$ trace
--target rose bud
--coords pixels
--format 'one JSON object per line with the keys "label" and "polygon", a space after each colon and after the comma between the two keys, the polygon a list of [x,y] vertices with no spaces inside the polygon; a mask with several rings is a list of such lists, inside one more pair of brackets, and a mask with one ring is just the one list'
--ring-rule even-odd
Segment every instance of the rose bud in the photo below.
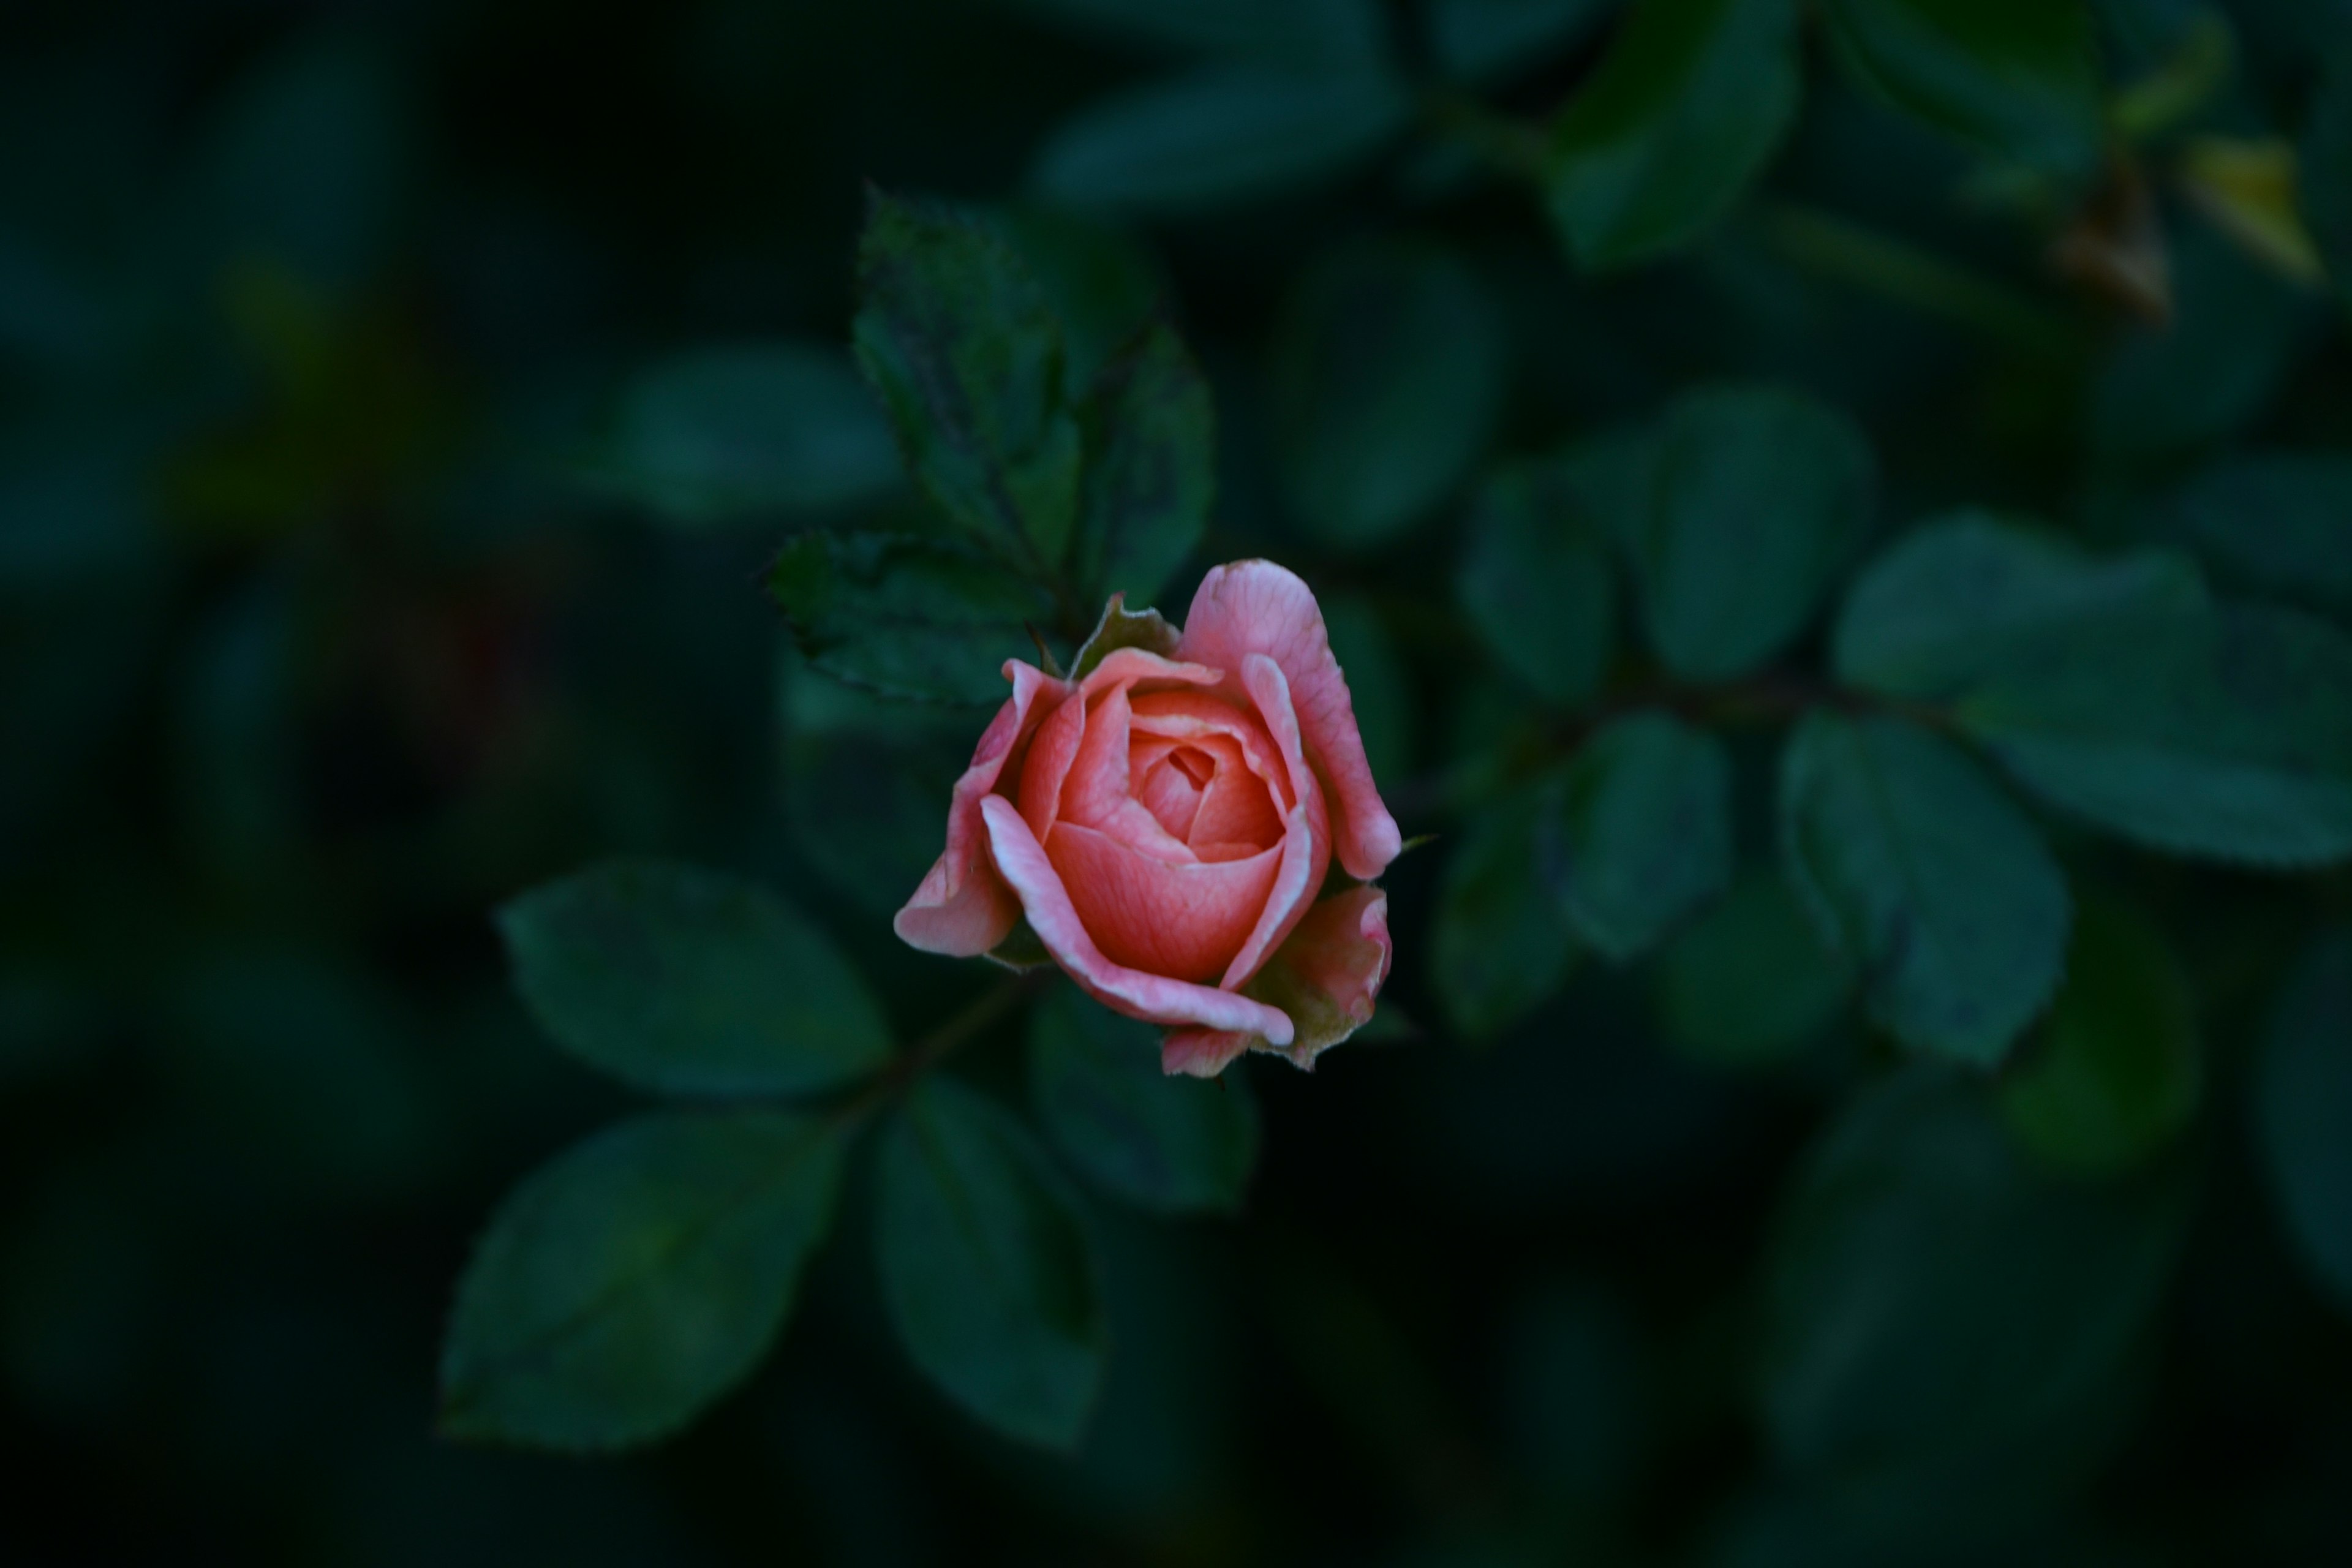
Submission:
{"label": "rose bud", "polygon": [[[1124,1015],[1168,1026],[1161,1057],[1165,1071],[1213,1077],[1247,1048],[1280,1052],[1302,1068],[1369,1021],[1391,960],[1384,892],[1369,885],[1401,851],[1400,831],[1376,790],[1343,678],[1312,592],[1294,573],[1262,560],[1215,567],[1201,584],[1180,635],[1155,613],[1128,615],[1117,595],[1067,680],[1015,659],[1003,666],[1013,693],[988,728],[951,797],[945,850],[893,923],[901,939],[920,950],[955,956],[1049,957],[1097,1001]],[[1024,917],[1035,943],[1006,948]]]}

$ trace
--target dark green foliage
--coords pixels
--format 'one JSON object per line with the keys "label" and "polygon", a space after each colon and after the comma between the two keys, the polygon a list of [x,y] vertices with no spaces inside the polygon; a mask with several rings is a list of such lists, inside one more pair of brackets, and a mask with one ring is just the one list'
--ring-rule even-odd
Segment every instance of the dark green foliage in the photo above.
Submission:
{"label": "dark green foliage", "polygon": [[1978,145],[1987,153],[2076,177],[2087,176],[2100,156],[2103,135],[2095,17],[2089,0],[1829,0],[1822,11],[1842,62],[1866,87],[1897,108]]}
{"label": "dark green foliage", "polygon": [[1071,1447],[1082,1433],[1101,1382],[1106,1334],[1097,1263],[1074,1198],[1025,1131],[1003,1110],[952,1081],[932,1080],[917,1091],[886,1131],[879,1153],[877,1250],[885,1300],[908,1353],[941,1388],[973,1415],[1009,1435],[1049,1447]]}
{"label": "dark green foliage", "polygon": [[1516,465],[1487,481],[1469,522],[1470,537],[1458,578],[1459,596],[1494,659],[1549,702],[1570,707],[1594,695],[1616,649],[1615,595],[1604,520],[1595,516],[1575,479],[1573,458]]}
{"label": "dark green foliage", "polygon": [[1630,266],[1689,244],[1724,216],[1760,174],[1795,115],[1801,89],[1796,7],[1792,0],[1634,0],[1632,14],[1602,63],[1554,123],[1544,155],[1544,184],[1551,218],[1580,266],[1596,269]]}
{"label": "dark green foliage", "polygon": [[769,575],[769,590],[790,621],[802,651],[824,672],[884,696],[948,702],[982,703],[1003,700],[1006,689],[999,668],[1007,658],[1035,658],[1028,628],[1052,616],[1052,603],[1030,582],[950,542],[900,536],[812,532],[796,537],[780,554]]}
{"label": "dark green foliage", "polygon": [[644,859],[610,861],[511,900],[498,914],[520,992],[551,1037],[595,1068],[648,1089],[673,1093],[722,1095],[782,1094],[824,1089],[877,1069],[889,1055],[888,1033],[877,1007],[832,942],[803,915],[768,891],[736,879],[671,863]]}
{"label": "dark green foliage", "polygon": [[1564,782],[1560,826],[1561,896],[1577,932],[1601,954],[1620,963],[1640,956],[1685,919],[1722,891],[1731,873],[1730,764],[1720,742],[1662,712],[1643,711],[1613,721],[1587,741]]}
{"label": "dark green foliage", "polygon": [[2262,1156],[2285,1230],[2319,1282],[2341,1303],[2352,1305],[2352,936],[2339,928],[2322,934],[2298,960],[2279,1001],[2260,1056],[2252,1110]]}
{"label": "dark green foliage", "polygon": [[2332,452],[2270,452],[2227,458],[2203,469],[2158,509],[2157,526],[2196,550],[2225,580],[2263,595],[2352,619],[2352,457]]}
{"label": "dark green foliage", "polygon": [[1908,1046],[1979,1065],[1995,1064],[2052,995],[2060,978],[2071,913],[2065,883],[2035,827],[1982,770],[1950,741],[1906,721],[1879,718],[1855,720],[1818,713],[1807,719],[1789,742],[1780,784],[1782,840],[1788,875],[1841,947],[1853,954],[1869,978],[1866,994],[1871,1014]]}
{"label": "dark green foliage", "polygon": [[1306,274],[1289,300],[1276,338],[1271,373],[1275,427],[1290,501],[1312,532],[1333,548],[1362,551],[1388,542],[1448,496],[1488,439],[1503,390],[1502,351],[1491,311],[1475,278],[1453,256],[1426,246],[1382,245],[1342,250]]}
{"label": "dark green foliage", "polygon": [[2309,109],[2300,145],[2301,162],[2298,186],[2304,216],[2322,252],[2338,296],[2347,310],[2352,308],[2352,41],[2347,41],[2331,53]]}
{"label": "dark green foliage", "polygon": [[1102,1190],[1145,1209],[1167,1213],[1232,1212],[1241,1202],[1258,1151],[1259,1118],[1245,1079],[1237,1073],[1213,1083],[1161,1074],[1158,1030],[1104,1010],[1069,986],[1061,986],[1034,1013],[1027,1043],[1030,1093],[1040,1121],[1058,1149]]}
{"label": "dark green foliage", "polygon": [[1656,993],[1661,1026],[1672,1043],[1701,1059],[1726,1066],[1750,1067],[1773,1063],[1814,1042],[1851,1000],[1857,967],[1850,952],[1827,940],[1822,927],[1779,873],[1759,866],[1743,876],[1725,898],[1664,948],[1658,965]]}
{"label": "dark green foliage", "polygon": [[1557,991],[1574,965],[1580,948],[1555,882],[1559,859],[1559,818],[1564,805],[1562,781],[1551,776],[1489,806],[1451,852],[1435,907],[1428,958],[1432,983],[1455,1027],[1473,1038],[1490,1037],[1524,1016]]}
{"label": "dark green foliage", "polygon": [[1450,71],[1473,80],[1507,78],[1546,61],[1595,29],[1620,0],[1433,0],[1429,9],[1432,47],[1440,63]]}
{"label": "dark green foliage", "polygon": [[1159,324],[1105,368],[1091,395],[1088,413],[1087,468],[1076,569],[1089,592],[1122,592],[1138,606],[1149,605],[1177,567],[1194,551],[1206,527],[1214,491],[1214,430],[1208,388],[1180,340],[1170,328]]}
{"label": "dark green foliage", "polygon": [[845,1133],[841,1124],[782,1112],[676,1112],[626,1121],[569,1152],[529,1178],[496,1212],[460,1285],[443,1361],[441,1425],[449,1435],[575,1450],[609,1449],[674,1432],[742,1378],[764,1353],[790,1310],[803,1263],[829,1225]]}

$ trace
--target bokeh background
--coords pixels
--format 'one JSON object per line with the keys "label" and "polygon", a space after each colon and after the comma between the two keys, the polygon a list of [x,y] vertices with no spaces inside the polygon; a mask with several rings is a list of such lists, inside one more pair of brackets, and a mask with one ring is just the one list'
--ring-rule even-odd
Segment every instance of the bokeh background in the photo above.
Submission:
{"label": "bokeh background", "polygon": [[[1496,745],[1538,708],[1471,630],[1455,599],[1462,506],[1488,465],[1636,417],[1713,377],[1790,383],[1860,420],[1879,451],[1881,531],[1962,501],[2037,513],[2101,544],[2188,539],[2219,579],[2352,610],[2352,570],[2263,582],[2263,552],[2165,500],[2231,453],[2352,451],[2352,352],[2282,170],[2352,19],[2344,0],[2105,0],[2096,9],[2118,161],[2053,184],[1882,105],[1808,31],[1802,110],[1759,184],[1694,245],[1627,270],[1578,266],[1508,165],[1512,142],[1586,81],[1620,17],[1611,3],[1374,6],[1419,97],[1408,124],[1252,184],[1120,201],[1107,176],[1032,174],[1074,113],[1176,68],[1107,0],[12,4],[0,16],[0,1552],[9,1563],[2292,1563],[2352,1561],[2352,1317],[2279,1217],[2249,1089],[2288,966],[2352,901],[2343,871],[2259,877],[2061,837],[2076,881],[2127,900],[2169,956],[2204,1069],[2195,1117],[2135,1180],[2158,1194],[2136,1284],[2096,1279],[2105,1194],[2021,1200],[1937,1104],[1911,1108],[1945,1162],[1926,1176],[1862,1162],[1832,1197],[1874,1215],[1863,1279],[1807,1274],[1785,1218],[1809,1148],[1901,1055],[1844,1006],[1763,1064],[1674,1026],[1658,967],[1590,961],[1534,1015],[1473,1040],[1429,980],[1433,893]],[[1076,1454],[1036,1453],[972,1426],[908,1370],[887,1338],[860,1227],[844,1219],[769,1363],[688,1435],[643,1454],[583,1460],[460,1445],[435,1436],[435,1365],[451,1288],[486,1212],[523,1172],[635,1102],[552,1049],[511,994],[490,911],[519,891],[614,852],[659,853],[760,877],[833,931],[910,1039],[976,995],[986,976],[898,948],[887,919],[936,849],[939,806],[981,716],[873,717],[797,664],[760,576],[782,538],[856,508],[914,507],[867,421],[844,425],[821,482],[714,510],[665,489],[641,389],[682,353],[785,342],[843,356],[866,184],[983,205],[1094,272],[1099,298],[1160,301],[1209,373],[1220,412],[1220,502],[1207,540],[1162,601],[1174,614],[1208,563],[1262,552],[1302,572],[1329,605],[1380,775],[1408,832],[1441,835],[1391,874],[1401,959],[1382,1027],[1309,1076],[1253,1061],[1265,1151],[1240,1215],[1165,1221],[1096,1200],[1115,1345],[1104,1403]],[[1405,239],[1472,281],[1461,318],[1415,323],[1485,408],[1438,499],[1375,540],[1321,525],[1276,473],[1302,290],[1350,247]],[[1766,1345],[1789,1310],[1837,1312],[1880,1370],[1815,1453],[1791,1452]],[[2082,1388],[2014,1340],[2102,1310],[2118,1321]],[[1770,747],[1738,750],[1743,856],[1769,857]],[[1012,1029],[973,1048],[975,1079],[1018,1090]]]}

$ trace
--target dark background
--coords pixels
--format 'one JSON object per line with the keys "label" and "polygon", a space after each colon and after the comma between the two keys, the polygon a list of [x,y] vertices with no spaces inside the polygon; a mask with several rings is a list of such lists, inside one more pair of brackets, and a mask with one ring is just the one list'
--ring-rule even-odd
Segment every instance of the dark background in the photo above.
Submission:
{"label": "dark background", "polygon": [[[462,1447],[434,1436],[434,1366],[449,1290],[484,1214],[518,1175],[631,1102],[541,1041],[509,993],[488,911],[513,893],[613,851],[658,852],[760,875],[825,921],[911,1038],[978,994],[985,976],[898,948],[886,919],[908,889],[810,855],[778,714],[782,630],[757,580],[786,523],[680,532],[599,489],[593,462],[628,376],[677,348],[751,339],[845,340],[864,186],[1002,201],[1070,110],[1156,68],[1149,55],[982,1],[70,5],[16,0],[0,14],[0,1556],[16,1563],[1323,1563],[2337,1562],[2352,1552],[2352,1327],[2294,1256],[2246,1147],[2245,1068],[2284,965],[2352,884],[2200,869],[2068,838],[2069,867],[2138,899],[2182,953],[2208,1061],[2202,1110],[2168,1164],[2191,1217],[2143,1346],[2084,1430],[2021,1458],[2053,1493],[1971,1544],[1922,1495],[1857,1547],[1765,1447],[1754,1413],[1760,1269],[1785,1177],[1834,1102],[1892,1053],[1850,1019],[1790,1066],[1745,1075],[1701,1066],[1656,1037],[1644,973],[1588,963],[1560,1000],[1492,1045],[1451,1039],[1426,989],[1423,939],[1444,847],[1396,868],[1396,1027],[1306,1075],[1252,1061],[1267,1134],[1249,1205],[1234,1220],[1152,1221],[1097,1202],[1116,1345],[1105,1405],[1076,1458],[1033,1454],[967,1423],[889,1345],[859,1226],[844,1219],[771,1363],[688,1436],[646,1454],[590,1461]],[[1137,227],[1218,396],[1226,452],[1219,514],[1171,610],[1209,562],[1266,552],[1384,626],[1401,673],[1374,742],[1406,833],[1451,830],[1444,781],[1502,694],[1453,608],[1449,515],[1370,555],[1332,552],[1294,524],[1265,469],[1269,324],[1301,267],[1353,237],[1433,236],[1470,261],[1508,327],[1510,395],[1493,453],[1535,450],[1725,374],[1793,381],[1862,419],[1879,447],[1889,520],[1964,500],[2026,509],[2116,541],[2179,467],[2231,444],[2352,445],[2352,364],[2339,321],[2165,196],[2180,300],[2169,333],[2048,268],[2049,233],[1957,199],[1968,158],[1851,91],[1815,58],[1801,124],[1767,180],[1767,201],[1839,214],[1982,277],[2022,318],[1886,277],[1743,214],[1681,259],[1600,281],[1573,269],[1522,192],[1426,175],[1413,139],[1352,175],[1232,211]],[[2322,0],[2236,0],[2237,72],[2209,114],[2240,135],[2294,134],[2322,50],[2352,19]],[[2158,60],[2187,6],[2111,5],[2104,20],[2115,76]],[[1590,70],[1601,33],[1513,78],[1497,106],[1542,112]],[[1763,854],[1769,751],[1742,752],[1745,847]],[[980,1082],[1010,1082],[1009,1033],[971,1054]],[[1408,59],[1423,46],[1417,7],[1396,6]]]}

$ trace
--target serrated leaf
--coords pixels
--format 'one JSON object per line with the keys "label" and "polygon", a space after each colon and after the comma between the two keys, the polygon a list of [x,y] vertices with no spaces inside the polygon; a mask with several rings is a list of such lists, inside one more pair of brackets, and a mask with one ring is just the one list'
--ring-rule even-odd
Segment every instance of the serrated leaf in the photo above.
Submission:
{"label": "serrated leaf", "polygon": [[1114,651],[1135,647],[1165,658],[1173,658],[1181,636],[1155,608],[1136,612],[1127,610],[1122,594],[1112,594],[1097,626],[1072,659],[1069,679],[1081,681]]}
{"label": "serrated leaf", "polygon": [[1794,1474],[1854,1485],[1944,1482],[1940,1500],[1950,1507],[1952,1484],[1981,1488],[1983,1508],[2017,1508],[2021,1497],[2059,1494],[2086,1465],[2121,1374],[2164,1293],[2188,1214],[2179,1185],[2160,1181],[2091,1186],[2038,1173],[2011,1145],[1978,1085],[1925,1065],[1885,1079],[1852,1100],[1801,1168],[1775,1226],[1766,1276],[1766,1324],[1760,1367],[1763,1422],[1778,1462]]}
{"label": "serrated leaf", "polygon": [[1898,109],[1969,142],[1990,156],[2081,178],[2092,172],[2102,151],[2104,132],[2095,21],[2086,0],[1825,0],[1822,14],[1841,62],[1866,89]]}
{"label": "serrated leaf", "polygon": [[2352,637],[2324,622],[2284,608],[2222,605],[2204,612],[2090,625],[2005,668],[1956,705],[1953,715],[2028,788],[2057,806],[2156,849],[2276,868],[2323,864],[2352,855]]}
{"label": "serrated leaf", "polygon": [[1081,441],[1076,421],[1067,411],[1062,331],[1034,274],[1009,243],[986,224],[947,209],[876,194],[871,196],[858,258],[860,308],[853,327],[858,365],[883,399],[913,475],[940,508],[977,542],[1007,560],[1054,568],[1061,561],[1077,516]]}
{"label": "serrated leaf", "polygon": [[1833,636],[1833,663],[1842,681],[1891,695],[1932,700],[1953,697],[2011,662],[2079,632],[2083,626],[2199,612],[2207,602],[2203,584],[2192,563],[2169,552],[2148,551],[2103,559],[2024,521],[1967,510],[1925,523],[1874,559],[1848,594]]}
{"label": "serrated leaf", "polygon": [[1454,1027],[1474,1038],[1493,1036],[1526,1016],[1557,991],[1572,971],[1579,949],[1573,931],[1555,891],[1553,878],[1559,854],[1555,826],[1561,804],[1559,779],[1551,775],[1481,811],[1454,847],[1443,874],[1429,945],[1431,981]]}
{"label": "serrated leaf", "polygon": [[1767,387],[1723,386],[1686,395],[1668,411],[1657,436],[1645,508],[1629,519],[1628,553],[1652,643],[1671,668],[1695,680],[1718,681],[1738,677],[1769,659],[1801,632],[1870,529],[1875,468],[1869,446],[1847,418],[1801,395]]}
{"label": "serrated leaf", "polygon": [[1148,329],[1169,295],[1170,280],[1153,251],[1125,226],[1097,216],[1024,203],[992,214],[992,221],[1028,264],[1063,330],[1066,384],[1073,390],[1092,387],[1104,366]]}
{"label": "serrated leaf", "polygon": [[2189,544],[2227,578],[2266,595],[2352,618],[2352,456],[2325,451],[2251,453],[2224,458],[2201,471],[2158,507],[2154,526]]}
{"label": "serrated leaf", "polygon": [[884,1298],[903,1346],[916,1364],[970,1414],[1009,1436],[1048,1447],[1069,1448],[1083,1430],[1101,1383],[1107,1338],[1100,1284],[1090,1241],[1065,1183],[1016,1121],[971,1090],[934,1076],[914,1092],[884,1136],[879,1154],[877,1247]]}
{"label": "serrated leaf", "polygon": [[1560,893],[1578,933],[1601,954],[1620,963],[1639,956],[1726,886],[1731,871],[1730,764],[1721,742],[1662,711],[1642,711],[1615,720],[1593,735],[1570,766],[1562,802]]}
{"label": "serrated leaf", "polygon": [[1240,1073],[1213,1082],[1162,1073],[1159,1028],[1111,1013],[1072,987],[1060,986],[1032,1015],[1028,1046],[1030,1094],[1038,1120],[1063,1155],[1104,1191],[1139,1206],[1161,1213],[1229,1212],[1239,1206],[1257,1155],[1259,1125],[1255,1102]]}
{"label": "serrated leaf", "polygon": [[1608,533],[1562,459],[1516,464],[1495,476],[1484,488],[1468,523],[1469,541],[1457,578],[1457,592],[1482,641],[1497,662],[1548,701],[1563,709],[1577,706],[1595,695],[1615,652],[1615,597]]}
{"label": "serrated leaf", "polygon": [[798,647],[815,669],[887,698],[978,704],[1001,702],[1007,692],[1001,668],[1007,658],[1034,661],[1036,651],[1027,628],[1051,621],[1053,604],[1027,580],[970,548],[946,541],[866,533],[809,532],[788,542],[770,572],[769,591],[788,617]]}
{"label": "serrated leaf", "polygon": [[1448,252],[1418,242],[1380,242],[1341,249],[1309,270],[1293,290],[1276,330],[1270,393],[1276,454],[1290,504],[1316,536],[1337,548],[1363,551],[1386,543],[1419,521],[1450,494],[1486,446],[1502,401],[1505,363],[1496,319],[1474,274]]}
{"label": "serrated leaf", "polygon": [[1840,717],[1816,711],[1791,736],[1783,762],[1780,805],[1784,868],[1839,943],[1857,957],[1867,975],[1868,1009],[1876,1020],[1914,1048],[1982,1066],[1995,1065],[2052,995],[2060,978],[2071,915],[2067,889],[2037,829],[1965,752],[1930,731],[1899,719]]}
{"label": "serrated leaf", "polygon": [[1087,107],[1057,128],[1039,154],[1029,179],[1036,195],[1068,205],[1150,216],[1184,216],[1249,204],[1346,174],[1370,157],[1407,123],[1412,98],[1390,73],[1371,68],[1318,70],[1252,63],[1216,65],[1127,90]]}
{"label": "serrated leaf", "polygon": [[1616,6],[1620,0],[1433,0],[1428,15],[1431,47],[1436,60],[1449,73],[1475,82],[1505,79],[1552,59],[1589,35]]}
{"label": "serrated leaf", "polygon": [[1758,1066],[1779,1059],[1816,1040],[1844,1008],[1855,986],[1856,966],[1850,953],[1832,943],[1782,877],[1764,867],[1743,875],[1722,901],[1699,918],[1664,950],[1657,970],[1655,994],[1664,1034],[1671,1042],[1702,1061],[1734,1067]]}
{"label": "serrated leaf", "polygon": [[667,1112],[625,1121],[568,1152],[525,1180],[498,1208],[460,1284],[442,1363],[442,1428],[454,1436],[572,1450],[606,1450],[651,1441],[678,1429],[743,1378],[762,1357],[789,1311],[803,1266],[831,1221],[845,1135],[841,1125],[778,1111]]}
{"label": "serrated leaf", "polygon": [[2068,955],[2066,977],[2037,1040],[2000,1087],[2000,1108],[2005,1123],[2022,1145],[2058,1168],[2095,1176],[2110,1175],[2143,1163],[2179,1133],[2195,1115],[2202,1086],[2193,995],[2181,977],[2181,962],[2157,928],[2134,908],[2108,899],[2089,899],[2081,907]]}
{"label": "serrated leaf", "polygon": [[806,345],[781,342],[709,348],[673,356],[643,373],[626,388],[612,444],[596,477],[679,525],[704,526],[761,513],[829,511],[885,497],[903,481],[890,428],[845,356]]}
{"label": "serrated leaf", "polygon": [[1207,384],[1172,330],[1161,323],[1107,367],[1090,396],[1086,423],[1087,462],[1076,563],[1078,579],[1087,592],[1121,592],[1136,603],[1148,605],[1198,545],[1206,529],[1216,489],[1215,424]]}
{"label": "serrated leaf", "polygon": [[2289,1235],[2318,1279],[2341,1306],[2352,1310],[2352,931],[2339,926],[2325,931],[2302,956],[2278,998],[2256,1068],[2253,1105],[2261,1157]]}
{"label": "serrated leaf", "polygon": [[509,901],[498,915],[520,993],[542,1027],[562,1047],[595,1068],[656,1092],[725,1095],[803,1093],[833,1087],[881,1067],[891,1053],[887,1026],[856,972],[824,932],[773,893],[740,879],[659,859],[612,859]]}
{"label": "serrated leaf", "polygon": [[1547,157],[1546,196],[1551,217],[1580,265],[1595,269],[1630,266],[1689,244],[1725,215],[1769,163],[1795,115],[1801,92],[1796,7],[1792,0],[1638,0],[1607,54],[1554,124]]}

